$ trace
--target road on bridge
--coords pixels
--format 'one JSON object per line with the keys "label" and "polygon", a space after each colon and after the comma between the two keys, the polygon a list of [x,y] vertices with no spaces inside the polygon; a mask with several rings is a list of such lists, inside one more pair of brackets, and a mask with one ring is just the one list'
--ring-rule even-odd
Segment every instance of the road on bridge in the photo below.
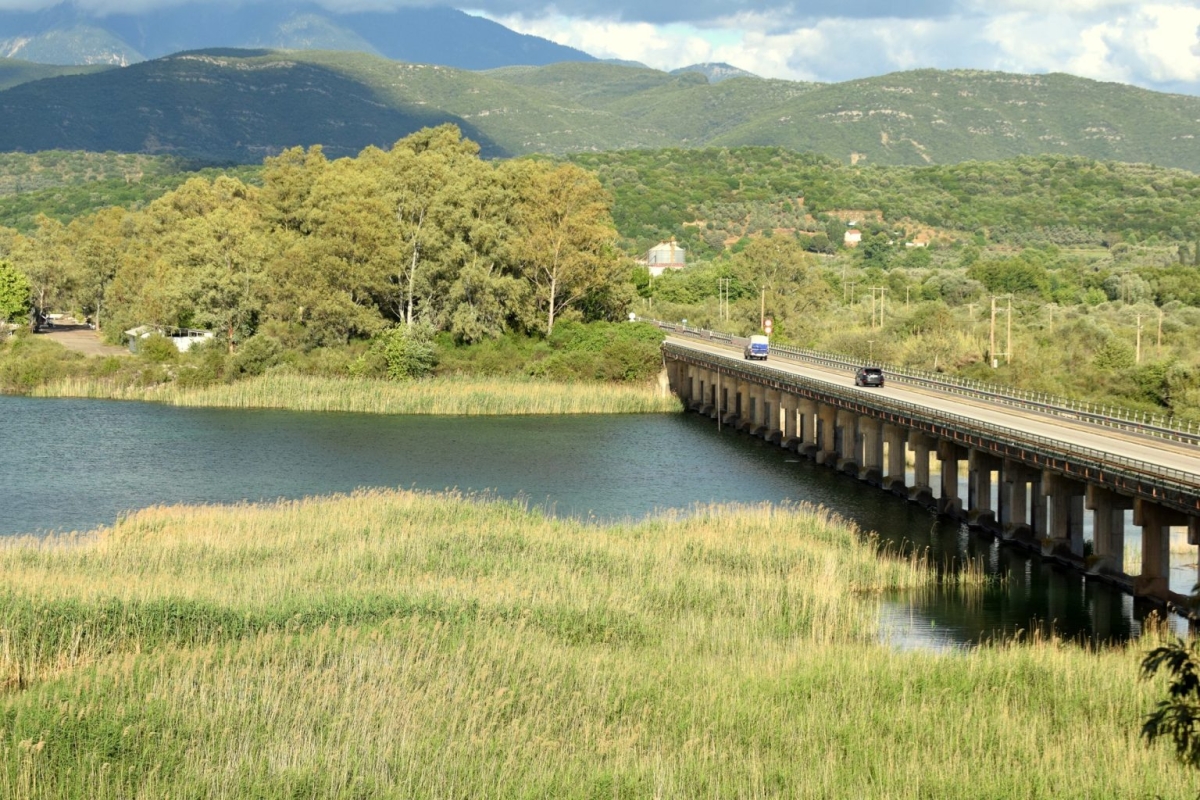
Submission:
{"label": "road on bridge", "polygon": [[[971,418],[994,425],[1043,437],[1117,456],[1184,472],[1193,476],[1192,483],[1200,493],[1200,447],[1156,438],[1061,417],[989,402],[982,398],[971,398],[888,381],[882,389],[855,387],[852,372],[797,362],[773,354],[768,361],[752,363],[815,381],[825,382],[844,390],[862,392],[864,397],[881,394],[893,399],[940,412]],[[717,343],[669,335],[667,341],[673,345],[706,353],[741,359],[742,349]]]}

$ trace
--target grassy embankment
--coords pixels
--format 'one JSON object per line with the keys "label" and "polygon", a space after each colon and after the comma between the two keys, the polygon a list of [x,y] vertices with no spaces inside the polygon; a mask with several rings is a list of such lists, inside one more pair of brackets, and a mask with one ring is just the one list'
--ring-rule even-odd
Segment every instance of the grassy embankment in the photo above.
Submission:
{"label": "grassy embankment", "polygon": [[67,378],[31,390],[32,397],[85,397],[160,402],[172,405],[242,408],[273,408],[303,411],[336,411],[395,414],[476,415],[628,413],[671,412],[681,410],[678,399],[648,384],[564,383],[514,378],[437,378],[397,383],[378,379],[340,378],[286,374],[275,374],[241,380],[236,383],[189,388],[170,383],[146,387],[115,384],[100,378]]}
{"label": "grassy embankment", "polygon": [[1136,681],[1141,646],[1092,652],[1053,643],[997,645],[954,654],[895,652],[876,642],[880,597],[888,590],[934,591],[924,564],[887,557],[825,513],[802,509],[706,507],[685,515],[603,526],[543,517],[516,504],[401,492],[368,493],[260,506],[159,508],[140,511],[111,528],[65,541],[13,541],[0,548],[5,587],[0,616],[0,797],[201,797],[1192,797],[1196,781],[1161,748],[1148,749],[1136,740],[1140,719],[1162,687]]}

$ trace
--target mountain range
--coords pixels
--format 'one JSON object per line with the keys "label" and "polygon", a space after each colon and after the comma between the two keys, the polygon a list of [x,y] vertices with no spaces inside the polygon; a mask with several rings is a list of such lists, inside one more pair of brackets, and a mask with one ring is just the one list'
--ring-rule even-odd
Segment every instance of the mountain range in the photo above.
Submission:
{"label": "mountain range", "polygon": [[182,51],[219,47],[336,50],[363,52],[395,60],[446,65],[475,70],[518,64],[539,65],[565,61],[594,61],[592,55],[541,38],[517,33],[497,23],[450,8],[402,7],[387,11],[335,12],[311,2],[294,3],[275,0],[242,3],[218,0],[204,3],[188,2],[134,12],[106,14],[68,2],[37,11],[0,11],[0,56],[44,64],[124,66]]}
{"label": "mountain range", "polygon": [[0,92],[0,151],[78,150],[168,154],[214,163],[253,163],[288,146],[322,144],[330,156],[353,155],[369,144],[385,147],[419,127],[454,122],[492,158],[531,153],[561,154],[638,148],[768,145],[827,155],[845,163],[915,165],[997,159],[1048,153],[1200,170],[1200,97],[1167,94],[1060,74],[1026,75],[990,72],[919,70],[830,85],[734,76],[714,84],[702,71],[675,73],[597,62],[564,62],[543,66],[511,66],[481,72],[393,61],[361,52],[208,50],[173,55],[120,68],[31,80]]}

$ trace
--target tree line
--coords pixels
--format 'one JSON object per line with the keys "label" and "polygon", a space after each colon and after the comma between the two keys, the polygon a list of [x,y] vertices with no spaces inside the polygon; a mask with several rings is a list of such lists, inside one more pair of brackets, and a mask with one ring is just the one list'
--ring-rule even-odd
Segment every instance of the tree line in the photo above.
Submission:
{"label": "tree line", "polygon": [[610,198],[593,174],[578,166],[530,160],[483,161],[478,146],[450,124],[413,133],[386,150],[370,146],[354,158],[327,159],[320,146],[291,149],[265,160],[258,187],[232,177],[194,178],[137,211],[109,207],[65,224],[42,215],[31,233],[7,232],[0,242],[0,254],[15,277],[0,286],[27,287],[32,311],[71,310],[87,315],[110,334],[141,324],[214,330],[231,349],[262,330],[284,330],[307,347],[331,346],[398,328],[449,332],[457,342],[470,343],[511,332],[550,334],[560,319],[617,319],[624,315],[631,293],[627,279],[632,265],[616,248]]}

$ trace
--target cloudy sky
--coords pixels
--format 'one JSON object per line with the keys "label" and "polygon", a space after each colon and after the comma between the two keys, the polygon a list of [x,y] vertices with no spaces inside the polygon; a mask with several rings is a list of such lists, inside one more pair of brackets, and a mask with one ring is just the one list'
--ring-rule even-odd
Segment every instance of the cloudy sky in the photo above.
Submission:
{"label": "cloudy sky", "polygon": [[806,81],[838,81],[924,67],[985,69],[1027,73],[1061,72],[1160,90],[1200,95],[1200,0],[1165,0],[1142,3],[1114,0],[861,0],[857,3],[811,0],[782,3],[765,0],[560,0],[475,0],[474,6],[461,8],[518,30],[582,49],[599,57],[635,60],[663,70],[706,61],[726,62],[763,76]]}

